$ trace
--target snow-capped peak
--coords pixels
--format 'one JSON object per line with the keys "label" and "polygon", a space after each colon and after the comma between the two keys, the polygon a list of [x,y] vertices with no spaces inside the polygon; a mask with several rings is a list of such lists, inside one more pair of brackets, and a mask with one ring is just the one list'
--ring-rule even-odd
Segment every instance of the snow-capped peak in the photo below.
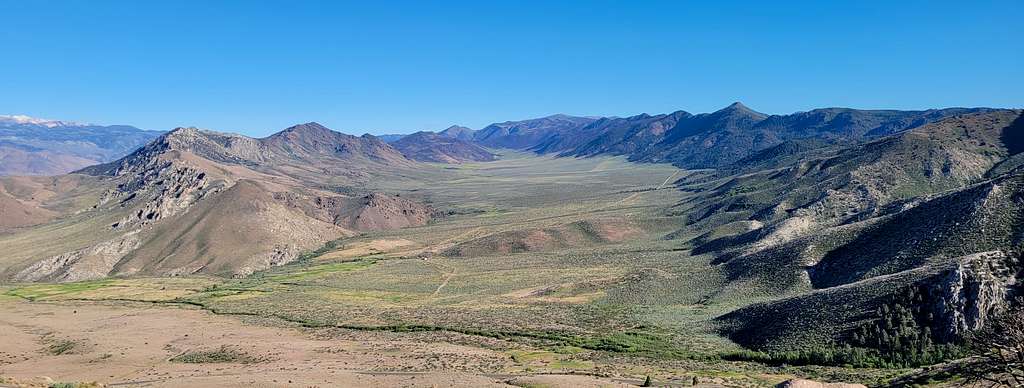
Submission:
{"label": "snow-capped peak", "polygon": [[44,126],[44,127],[51,128],[65,126],[83,126],[88,124],[81,123],[70,121],[49,120],[47,119],[36,118],[24,115],[0,115],[0,123],[13,124],[20,124]]}

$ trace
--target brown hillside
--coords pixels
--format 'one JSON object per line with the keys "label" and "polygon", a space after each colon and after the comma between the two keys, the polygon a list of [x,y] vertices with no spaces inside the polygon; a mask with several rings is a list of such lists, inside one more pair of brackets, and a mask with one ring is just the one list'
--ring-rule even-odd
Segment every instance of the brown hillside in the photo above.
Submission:
{"label": "brown hillside", "polygon": [[468,257],[500,253],[513,253],[543,251],[558,249],[586,247],[595,244],[621,242],[641,234],[642,230],[634,224],[622,220],[600,219],[573,222],[568,224],[545,228],[506,231],[482,237],[459,244],[444,252],[447,256],[464,256]]}
{"label": "brown hillside", "polygon": [[245,275],[264,268],[289,262],[303,251],[315,248],[327,241],[353,233],[330,223],[308,217],[276,201],[266,188],[254,181],[242,180],[230,188],[208,200],[199,203],[187,212],[160,224],[145,234],[138,249],[125,257],[114,269],[115,274],[179,274],[202,273],[222,275]]}
{"label": "brown hillside", "polygon": [[[73,218],[65,220],[59,227],[43,228],[33,236],[67,230],[92,231],[91,236],[80,234],[66,244],[54,244],[33,249],[28,258],[17,257],[18,267],[5,269],[8,276],[25,281],[47,280],[70,281],[120,274],[173,275],[199,273],[229,276],[242,275],[295,260],[304,251],[317,248],[324,242],[361,231],[389,229],[426,224],[435,212],[419,202],[380,193],[324,190],[339,184],[355,184],[373,176],[389,174],[416,166],[392,147],[371,136],[358,137],[337,133],[313,123],[293,127],[263,140],[184,127],[171,131],[119,161],[83,169],[78,177],[91,181],[90,190],[51,195]],[[12,225],[41,224],[49,219],[50,213],[26,213],[34,207],[16,207],[22,216],[9,218]],[[0,198],[11,210],[25,201]],[[33,191],[26,185],[10,185],[20,187],[29,195]]]}
{"label": "brown hillside", "polygon": [[21,202],[4,191],[0,190],[0,233],[4,232],[11,229],[40,224],[50,220],[56,216],[56,212]]}

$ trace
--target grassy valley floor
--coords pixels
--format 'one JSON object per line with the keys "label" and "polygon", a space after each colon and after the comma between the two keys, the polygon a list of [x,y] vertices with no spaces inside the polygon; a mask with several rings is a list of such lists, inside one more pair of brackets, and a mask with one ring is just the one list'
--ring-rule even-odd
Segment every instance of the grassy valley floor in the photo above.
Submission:
{"label": "grassy valley floor", "polygon": [[239,279],[198,277],[113,279],[64,284],[10,284],[0,289],[0,325],[7,344],[0,352],[0,376],[27,382],[46,375],[57,381],[94,381],[121,386],[229,386],[444,385],[595,386],[639,384],[649,375],[659,384],[679,385],[769,386],[796,376],[879,385],[904,371],[821,367],[774,367],[753,363],[720,361],[721,356],[741,348],[716,334],[711,318],[755,302],[776,298],[730,282],[709,256],[690,256],[683,240],[665,238],[682,230],[676,208],[688,198],[671,184],[690,173],[667,165],[629,163],[621,158],[558,158],[506,152],[498,162],[432,165],[420,175],[372,183],[372,189],[424,200],[446,215],[426,226],[364,234],[332,242],[296,262]]}

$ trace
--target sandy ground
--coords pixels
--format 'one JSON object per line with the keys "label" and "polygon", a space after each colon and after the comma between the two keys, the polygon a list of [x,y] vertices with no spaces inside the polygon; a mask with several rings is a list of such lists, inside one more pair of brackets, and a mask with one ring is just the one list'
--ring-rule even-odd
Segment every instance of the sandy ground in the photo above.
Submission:
{"label": "sandy ground", "polygon": [[[427,342],[391,334],[351,332],[343,336],[326,336],[297,329],[248,324],[235,318],[192,309],[140,304],[116,305],[29,302],[12,299],[0,299],[0,376],[18,381],[99,382],[110,386],[275,387],[396,386],[464,386],[485,387],[542,383],[546,386],[622,386],[619,382],[586,376],[511,376],[501,373],[511,362],[507,354],[498,351],[444,342]],[[248,363],[209,363],[193,364],[168,361],[173,357],[192,351],[214,350],[226,345],[256,360]],[[74,346],[63,354],[54,355],[50,346],[73,341]]]}

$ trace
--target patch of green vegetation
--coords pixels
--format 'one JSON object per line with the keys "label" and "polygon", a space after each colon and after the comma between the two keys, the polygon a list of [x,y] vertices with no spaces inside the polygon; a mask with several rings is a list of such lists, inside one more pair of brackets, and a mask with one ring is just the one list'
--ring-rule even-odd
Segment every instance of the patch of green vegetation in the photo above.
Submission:
{"label": "patch of green vegetation", "polygon": [[99,289],[113,285],[117,281],[114,279],[97,280],[69,283],[31,285],[27,286],[14,288],[6,292],[7,295],[23,298],[32,301],[68,295],[91,290]]}
{"label": "patch of green vegetation", "polygon": [[6,290],[0,290],[0,302],[7,301],[23,300],[22,299],[22,298],[15,295],[10,294],[10,290],[8,289],[4,289]]}
{"label": "patch of green vegetation", "polygon": [[585,351],[585,349],[579,347],[571,346],[558,346],[551,349],[554,353],[572,355],[579,354]]}
{"label": "patch of green vegetation", "polygon": [[98,388],[104,386],[100,384],[95,382],[56,382],[51,384],[47,387],[52,388]]}
{"label": "patch of green vegetation", "polygon": [[[448,331],[501,339],[527,338],[549,342],[551,351],[558,349],[581,349],[630,354],[649,357],[674,359],[695,358],[700,356],[674,345],[665,337],[656,334],[632,331],[619,332],[595,336],[576,335],[554,332],[508,331],[445,327],[425,325],[363,326],[338,325],[338,327],[357,330],[404,332],[437,331]],[[532,353],[524,353],[519,356],[529,358]],[[541,352],[545,354],[551,354],[551,352]]]}
{"label": "patch of green vegetation", "polygon": [[276,274],[268,274],[262,275],[261,280],[281,283],[307,280],[336,273],[349,272],[365,269],[375,264],[377,260],[358,260],[356,261],[350,261],[308,266],[293,272]]}
{"label": "patch of green vegetation", "polygon": [[955,354],[961,354],[958,348],[942,346],[925,358],[919,354],[897,355],[884,353],[874,349],[846,346],[841,347],[832,347],[812,348],[793,351],[771,352],[763,352],[746,350],[729,352],[720,354],[721,359],[729,361],[747,361],[776,366],[785,365],[795,365],[799,366],[812,365],[849,367],[858,368],[872,368],[897,369],[930,365],[940,362],[948,358],[937,358]]}
{"label": "patch of green vegetation", "polygon": [[551,353],[543,351],[520,351],[511,351],[510,355],[513,361],[520,364],[527,364],[534,361],[544,358],[546,358],[542,356],[550,356]]}
{"label": "patch of green vegetation", "polygon": [[690,352],[672,345],[668,339],[660,335],[650,333],[631,331],[627,331],[602,335],[604,336],[577,338],[572,345],[582,348],[618,353],[634,354],[658,358],[688,358],[695,356]]}
{"label": "patch of green vegetation", "polygon": [[306,252],[301,253],[297,259],[296,258],[296,263],[307,263],[320,256],[341,247],[341,239],[337,239],[335,240],[329,241],[320,247],[314,250]]}
{"label": "patch of green vegetation", "polygon": [[243,352],[223,344],[220,348],[214,350],[196,351],[192,351],[181,354],[170,359],[171,362],[198,364],[213,363],[252,363],[257,361],[256,359]]}
{"label": "patch of green vegetation", "polygon": [[508,382],[508,384],[514,386],[524,388],[550,388],[550,386],[545,384],[535,383],[530,383],[514,381],[510,381],[512,382]]}
{"label": "patch of green vegetation", "polygon": [[46,352],[51,355],[60,355],[68,353],[72,351],[76,348],[77,344],[73,341],[69,340],[60,340],[51,344],[46,348]]}
{"label": "patch of green vegetation", "polygon": [[574,359],[569,355],[556,353],[551,351],[539,350],[532,351],[516,350],[509,353],[514,362],[521,365],[538,367],[542,366],[546,368],[554,369],[577,370],[586,370],[594,368],[594,363],[589,361]]}

